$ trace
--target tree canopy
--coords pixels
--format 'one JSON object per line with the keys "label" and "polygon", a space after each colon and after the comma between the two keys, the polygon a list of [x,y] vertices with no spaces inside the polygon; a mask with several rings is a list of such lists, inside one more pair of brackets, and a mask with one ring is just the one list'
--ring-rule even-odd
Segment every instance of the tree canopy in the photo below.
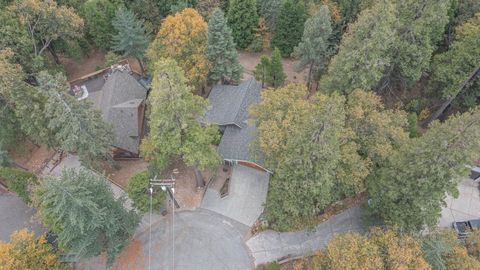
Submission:
{"label": "tree canopy", "polygon": [[457,187],[460,177],[468,175],[468,170],[465,165],[479,159],[479,144],[480,128],[479,122],[480,110],[476,110],[459,115],[452,116],[443,123],[433,122],[427,132],[420,137],[411,139],[405,143],[395,152],[388,157],[387,163],[376,171],[375,176],[367,182],[367,189],[371,199],[370,208],[389,224],[398,225],[403,229],[412,231],[436,225],[447,194],[458,197],[458,191]]}
{"label": "tree canopy", "polygon": [[247,48],[254,40],[254,35],[258,20],[257,7],[256,0],[229,0],[228,19],[228,24],[232,30],[232,34],[235,42],[238,48],[243,49]]}
{"label": "tree canopy", "polygon": [[[148,116],[150,127],[150,135],[143,140],[141,147],[142,153],[160,171],[164,170],[173,156],[182,157],[186,164],[199,170],[214,167],[220,164],[220,158],[213,145],[220,137],[216,126],[200,124],[197,120],[203,116],[207,108],[207,101],[203,98],[193,94],[182,71],[174,60],[166,58],[158,61],[154,64],[155,75],[152,82],[152,90],[149,100],[150,110]],[[200,188],[205,184],[197,173],[197,184]]]}
{"label": "tree canopy", "polygon": [[63,170],[61,177],[46,177],[37,192],[37,203],[42,220],[58,237],[59,247],[75,254],[79,257],[91,257],[96,256],[105,251],[108,257],[108,265],[112,264],[116,256],[126,245],[133,234],[139,221],[139,217],[135,212],[126,210],[124,206],[124,200],[115,198],[106,181],[103,177],[84,169],[76,170]]}
{"label": "tree canopy", "polygon": [[318,80],[319,73],[325,68],[329,59],[333,52],[331,48],[332,24],[329,11],[327,6],[324,4],[316,14],[305,22],[304,30],[301,42],[294,48],[294,56],[299,58],[299,62],[296,67],[299,71],[308,68],[307,87],[310,89],[314,81]]}
{"label": "tree canopy", "polygon": [[198,90],[203,87],[206,81],[209,69],[209,64],[205,56],[208,44],[208,25],[197,11],[191,8],[187,8],[182,11],[167,17],[163,22],[155,39],[150,45],[147,51],[147,57],[149,61],[151,71],[155,70],[154,66],[157,61],[162,58],[173,58],[182,69],[187,79],[188,84]]}
{"label": "tree canopy", "polygon": [[52,41],[59,39],[73,39],[81,36],[83,28],[83,20],[75,13],[73,9],[63,6],[58,6],[54,0],[15,0],[9,8],[12,11],[17,15],[21,23],[28,31],[34,51],[34,56],[37,57],[43,54],[45,50],[49,47]]}
{"label": "tree canopy", "polygon": [[476,105],[477,96],[480,92],[480,83],[477,82],[472,85],[463,93],[459,93],[462,83],[467,80],[474,70],[479,66],[480,60],[480,13],[477,13],[474,18],[469,20],[457,28],[455,38],[446,52],[437,55],[433,58],[431,88],[440,96],[445,99],[455,97],[460,94],[462,103],[468,107],[472,107]]}
{"label": "tree canopy", "polygon": [[15,231],[11,236],[11,240],[7,243],[0,241],[0,265],[2,265],[2,269],[9,270],[26,269],[49,270],[57,270],[68,269],[61,265],[59,261],[58,255],[54,253],[53,248],[46,240],[43,236],[36,238],[33,232],[24,229],[19,231]]}
{"label": "tree canopy", "polygon": [[81,11],[82,15],[85,20],[85,30],[87,38],[92,41],[97,47],[102,49],[106,51],[110,49],[112,45],[112,36],[116,35],[115,29],[112,24],[115,14],[117,7],[114,3],[109,0],[89,0],[84,3]]}
{"label": "tree canopy", "polygon": [[304,25],[306,18],[306,12],[304,6],[304,4],[299,1],[285,0],[283,4],[277,19],[275,30],[271,43],[271,48],[278,48],[281,52],[283,56],[290,56],[290,55],[301,40],[304,29]]}
{"label": "tree canopy", "polygon": [[242,68],[239,63],[235,44],[233,40],[231,29],[228,26],[223,13],[220,9],[215,9],[208,22],[208,44],[206,52],[206,58],[211,64],[211,68],[209,74],[209,81],[212,83],[216,83],[221,80],[222,84],[229,81],[237,82],[240,80],[242,73]]}
{"label": "tree canopy", "polygon": [[121,8],[116,11],[112,24],[117,33],[112,38],[112,47],[114,51],[123,53],[123,56],[131,56],[136,58],[139,62],[143,69],[142,61],[150,40],[149,39],[147,31],[144,27],[142,21],[138,20],[133,12],[125,8]]}

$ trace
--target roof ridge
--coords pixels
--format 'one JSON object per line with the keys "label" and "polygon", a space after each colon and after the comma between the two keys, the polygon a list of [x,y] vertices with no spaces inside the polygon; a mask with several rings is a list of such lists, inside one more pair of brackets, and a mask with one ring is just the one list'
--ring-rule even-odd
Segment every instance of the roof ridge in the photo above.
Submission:
{"label": "roof ridge", "polygon": [[[242,83],[242,84],[247,83],[246,90],[244,91],[242,99],[240,103],[240,106],[236,112],[234,119],[234,121],[235,125],[241,128],[243,128],[242,125],[243,127],[242,123],[239,123],[238,122],[239,119],[236,118],[238,118],[240,114],[246,98],[249,91],[252,83],[254,79],[252,78],[249,79],[249,80]],[[241,120],[241,122],[245,121],[243,120]]]}

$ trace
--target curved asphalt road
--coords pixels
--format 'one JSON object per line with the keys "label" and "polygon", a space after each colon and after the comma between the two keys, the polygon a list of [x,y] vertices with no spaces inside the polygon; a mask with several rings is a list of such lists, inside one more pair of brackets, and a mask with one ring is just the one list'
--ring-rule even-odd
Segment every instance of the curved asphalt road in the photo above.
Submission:
{"label": "curved asphalt road", "polygon": [[[247,247],[244,238],[249,228],[245,225],[211,211],[203,209],[197,209],[193,211],[181,211],[175,213],[175,238],[174,242],[175,250],[175,270],[205,269],[214,270],[240,270],[253,269],[253,260]],[[151,269],[172,269],[172,236],[171,215],[167,218],[163,218],[152,226],[151,245]],[[114,266],[115,270],[134,269],[148,269],[148,248],[149,232],[148,228],[134,238],[140,242],[135,245],[135,241],[118,256],[128,258],[128,263],[122,264],[118,259]]]}

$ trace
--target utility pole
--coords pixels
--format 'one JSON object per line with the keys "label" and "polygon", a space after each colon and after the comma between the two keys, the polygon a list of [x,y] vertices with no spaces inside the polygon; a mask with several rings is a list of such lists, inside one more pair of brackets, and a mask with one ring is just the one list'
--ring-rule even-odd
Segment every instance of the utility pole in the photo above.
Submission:
{"label": "utility pole", "polygon": [[160,186],[162,190],[168,193],[173,203],[172,204],[172,269],[175,269],[174,264],[175,266],[175,241],[174,243],[175,237],[175,229],[174,224],[175,220],[174,216],[175,208],[180,208],[179,204],[174,197],[175,189],[175,178],[173,175],[178,173],[178,169],[174,169],[172,174],[170,178],[164,179],[157,179],[156,174],[155,177],[149,181],[150,186],[148,190],[150,194],[150,219],[149,224],[150,222],[149,235],[149,250],[148,261],[149,267],[148,265],[149,270],[151,269],[151,225],[152,203],[152,199],[155,186]]}

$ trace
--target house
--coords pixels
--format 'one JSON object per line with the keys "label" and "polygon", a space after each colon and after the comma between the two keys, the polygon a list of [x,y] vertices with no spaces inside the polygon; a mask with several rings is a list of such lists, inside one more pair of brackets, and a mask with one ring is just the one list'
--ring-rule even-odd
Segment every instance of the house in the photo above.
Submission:
{"label": "house", "polygon": [[251,106],[261,101],[261,85],[253,78],[243,82],[237,86],[229,85],[218,85],[214,86],[208,98],[210,104],[206,113],[201,122],[214,124],[218,125],[222,135],[218,150],[220,154],[227,163],[232,165],[239,164],[271,173],[268,169],[264,167],[264,156],[254,143],[256,128],[254,120],[249,118],[248,111]]}
{"label": "house", "polygon": [[115,65],[107,69],[101,70],[70,82],[73,93],[77,96],[79,101],[87,100],[93,103],[93,107],[101,112],[104,121],[112,126],[114,135],[113,148],[113,156],[115,159],[128,158],[139,158],[139,144],[144,134],[145,102],[149,86],[148,80],[136,72],[131,70],[128,62],[124,61],[123,64]]}

